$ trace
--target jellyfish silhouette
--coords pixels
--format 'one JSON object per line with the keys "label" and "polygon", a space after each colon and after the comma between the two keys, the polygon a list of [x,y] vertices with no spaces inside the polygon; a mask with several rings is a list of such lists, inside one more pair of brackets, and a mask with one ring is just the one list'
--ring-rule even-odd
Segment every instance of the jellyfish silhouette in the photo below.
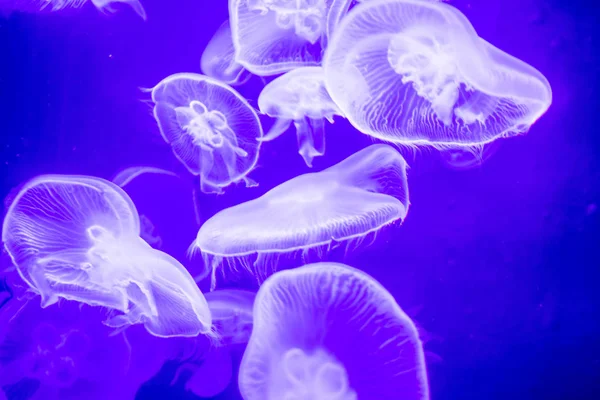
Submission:
{"label": "jellyfish silhouette", "polygon": [[251,75],[243,66],[235,61],[235,51],[232,40],[229,20],[226,20],[218,29],[205,48],[201,58],[201,69],[204,74],[232,86],[241,85],[247,82]]}
{"label": "jellyfish silhouette", "polygon": [[545,77],[531,66],[503,52],[479,37],[465,16],[453,7],[442,2],[415,0],[375,0],[363,2],[352,9],[341,21],[330,41],[323,61],[328,92],[350,122],[361,132],[383,140],[405,144],[430,145],[440,148],[462,146],[478,146],[500,138],[526,132],[534,122],[545,113],[551,102],[551,89]]}
{"label": "jellyfish silhouette", "polygon": [[251,333],[253,321],[252,310],[256,293],[247,290],[231,289],[224,289],[208,292],[205,297],[211,314],[215,332],[221,345],[229,345],[247,343]]}
{"label": "jellyfish silhouette", "polygon": [[[65,9],[77,9],[82,7],[89,2],[87,0],[3,0],[0,4],[0,10],[33,12],[42,11],[59,11]],[[127,5],[132,8],[135,13],[139,15],[142,19],[146,20],[146,12],[139,0],[89,0],[98,10],[104,13],[112,13],[116,12],[118,8],[117,4],[122,3]]]}
{"label": "jellyfish silhouette", "polygon": [[265,281],[257,294],[254,309],[254,328],[240,367],[239,378],[240,392],[245,400],[296,399],[334,399],[339,400],[372,399],[383,400],[390,399],[425,400],[429,398],[429,392],[422,344],[414,324],[398,305],[390,293],[376,281],[365,273],[342,264],[330,263],[317,263],[290,270],[278,272]]}
{"label": "jellyfish silhouette", "polygon": [[320,65],[323,51],[327,37],[327,22],[329,10],[333,2],[339,0],[311,0],[307,1],[285,0],[230,0],[229,9],[231,29],[236,61],[256,75],[265,76],[286,72],[299,67]]}
{"label": "jellyfish silhouette", "polygon": [[155,104],[154,114],[162,135],[166,142],[170,144],[175,155],[192,174],[200,176],[201,188],[203,192],[222,192],[223,188],[235,182],[244,181],[247,186],[256,185],[246,175],[253,169],[257,162],[260,146],[259,140],[262,136],[262,129],[256,112],[234,89],[212,78],[198,74],[182,73],[169,76],[152,89],[152,98]]}
{"label": "jellyfish silhouette", "polygon": [[23,280],[41,297],[41,305],[45,308],[55,303],[61,298],[91,305],[107,307],[113,310],[106,324],[117,329],[141,322],[152,335],[163,337],[178,336],[195,336],[201,333],[211,334],[211,319],[206,301],[190,275],[180,263],[168,255],[152,248],[140,238],[140,221],[134,205],[125,192],[110,182],[97,178],[82,176],[45,175],[36,178],[24,185],[10,206],[3,224],[2,237],[5,247]]}
{"label": "jellyfish silhouette", "polygon": [[339,109],[331,99],[325,87],[323,69],[319,67],[302,67],[289,72],[277,78],[266,85],[259,96],[258,103],[261,112],[277,119],[270,131],[263,137],[262,141],[269,141],[276,138],[286,131],[292,122],[296,129],[299,151],[308,166],[312,168],[312,159],[316,156],[322,156],[325,151],[324,122],[325,118],[332,124],[334,115],[342,115]]}
{"label": "jellyfish silhouette", "polygon": [[349,243],[359,243],[369,235],[374,235],[385,226],[404,219],[408,210],[409,202],[405,160],[391,146],[381,144],[369,146],[324,171],[298,176],[276,187],[258,198],[221,211],[200,226],[195,242],[190,247],[190,252],[201,251],[207,271],[211,269],[212,289],[216,284],[216,269],[225,264],[234,275],[241,268],[253,274],[259,282],[275,270],[279,258],[284,255],[294,256],[300,254],[305,258],[311,253],[319,255],[324,254],[332,247],[341,242]]}

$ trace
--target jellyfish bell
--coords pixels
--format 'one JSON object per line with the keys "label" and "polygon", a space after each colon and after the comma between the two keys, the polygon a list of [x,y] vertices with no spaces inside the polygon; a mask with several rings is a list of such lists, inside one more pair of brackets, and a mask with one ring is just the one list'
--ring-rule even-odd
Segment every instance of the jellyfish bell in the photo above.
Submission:
{"label": "jellyfish bell", "polygon": [[332,101],[325,87],[323,68],[319,67],[302,67],[291,71],[275,79],[265,86],[260,95],[258,101],[260,111],[264,114],[277,119],[270,131],[263,137],[262,141],[270,141],[284,133],[293,121],[295,127],[298,141],[299,152],[308,166],[312,167],[312,158],[323,155],[325,151],[324,119],[333,124],[333,117],[342,115],[336,104]]}
{"label": "jellyfish bell", "polygon": [[404,399],[424,400],[429,398],[426,369],[422,345],[415,326],[387,290],[367,274],[342,264],[330,263],[316,263],[291,270],[279,271],[267,279],[260,288],[254,304],[254,328],[240,367],[239,388],[244,399],[300,399],[305,398],[328,399],[397,399],[399,395]]}
{"label": "jellyfish bell", "polygon": [[46,308],[57,302],[60,298],[94,306],[102,306],[113,310],[106,324],[117,329],[141,322],[154,336],[194,336],[201,333],[212,334],[210,315],[204,297],[185,268],[170,256],[152,248],[140,238],[140,222],[135,206],[125,192],[112,183],[99,178],[62,175],[45,175],[33,179],[22,187],[9,208],[3,224],[2,237],[5,247],[22,278],[34,292],[40,295],[42,307]]}
{"label": "jellyfish bell", "polygon": [[235,51],[232,40],[229,19],[219,27],[203,51],[201,59],[201,69],[204,74],[232,86],[242,85],[247,82],[251,75],[243,66],[235,61]]}
{"label": "jellyfish bell", "polygon": [[320,65],[327,34],[327,19],[330,7],[335,0],[319,0],[299,1],[277,0],[229,0],[229,9],[231,29],[236,61],[249,71],[260,76],[274,75],[305,66],[315,66]]}
{"label": "jellyfish bell", "polygon": [[406,174],[406,163],[400,154],[389,145],[380,144],[370,146],[356,153],[339,163],[321,172],[302,175],[287,181],[258,198],[221,211],[207,221],[200,227],[195,241],[190,248],[191,252],[200,251],[207,267],[212,268],[212,288],[216,286],[216,269],[226,264],[233,275],[239,270],[245,270],[255,276],[259,282],[274,271],[277,259],[283,256],[308,256],[309,252],[322,256],[337,243],[359,243],[369,235],[374,235],[385,226],[404,220],[408,211],[409,201]]}
{"label": "jellyfish bell", "polygon": [[232,88],[212,78],[200,74],[182,73],[169,76],[152,89],[152,99],[155,104],[154,115],[164,140],[170,144],[175,155],[192,174],[200,176],[201,188],[203,192],[222,192],[223,188],[233,183],[243,181],[248,186],[256,185],[246,176],[256,165],[260,148],[259,140],[263,134],[257,114],[247,101]]}
{"label": "jellyfish bell", "polygon": [[453,7],[442,2],[415,0],[375,0],[364,2],[351,9],[338,26],[331,39],[324,58],[325,79],[327,88],[332,98],[352,124],[363,133],[391,142],[441,147],[476,146],[504,137],[524,132],[547,110],[551,102],[551,89],[545,77],[532,67],[496,48],[479,37],[465,16]]}

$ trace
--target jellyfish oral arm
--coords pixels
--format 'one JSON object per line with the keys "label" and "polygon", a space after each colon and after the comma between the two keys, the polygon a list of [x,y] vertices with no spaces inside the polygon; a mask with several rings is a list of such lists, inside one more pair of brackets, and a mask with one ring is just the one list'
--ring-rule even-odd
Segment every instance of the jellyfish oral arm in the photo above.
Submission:
{"label": "jellyfish oral arm", "polygon": [[314,157],[321,156],[325,153],[325,146],[324,123],[324,119],[302,118],[304,119],[293,121],[296,129],[299,152],[308,167],[312,167],[312,161]]}

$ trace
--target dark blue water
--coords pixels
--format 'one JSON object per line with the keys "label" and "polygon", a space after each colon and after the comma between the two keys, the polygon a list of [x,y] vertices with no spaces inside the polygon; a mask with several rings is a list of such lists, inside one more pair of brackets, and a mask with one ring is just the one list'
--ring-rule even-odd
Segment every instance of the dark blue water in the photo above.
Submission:
{"label": "dark blue water", "polygon": [[[495,0],[474,2],[455,0],[450,2],[464,12],[484,39],[542,71],[553,88],[554,104],[526,135],[497,142],[483,165],[463,171],[452,167],[435,151],[406,152],[412,206],[404,226],[384,233],[374,245],[346,258],[344,262],[364,270],[383,283],[424,332],[432,399],[499,399],[590,400],[600,398],[600,137],[598,133],[600,50],[597,33],[600,11],[597,4],[574,0]],[[160,136],[143,91],[175,72],[199,72],[200,55],[212,34],[227,17],[226,1],[144,0],[149,19],[145,23],[127,10],[105,17],[89,6],[72,13],[18,14],[0,18],[0,85],[1,197],[5,197],[22,182],[42,173],[88,174],[109,179],[123,168],[145,164],[177,171],[182,179],[160,176],[144,177],[132,184],[129,191],[141,214],[151,220],[163,242],[161,247],[193,270],[199,266],[186,261],[185,252],[198,227],[192,204],[192,189],[198,186],[178,162]],[[221,196],[197,195],[201,223],[221,209],[258,196],[278,184],[307,171],[291,133],[263,147],[257,170],[250,176],[261,184],[256,188],[234,187]],[[372,142],[341,119],[327,130],[327,155],[315,160],[315,170],[326,168]],[[137,392],[140,399],[198,398],[183,388],[184,377],[175,377],[173,361],[163,367]],[[255,106],[261,83],[256,79],[240,90]],[[235,380],[219,399],[238,399]],[[234,375],[243,347],[232,351]],[[12,398],[25,398],[30,387],[12,392]],[[72,398],[84,398],[85,388],[72,393]]]}

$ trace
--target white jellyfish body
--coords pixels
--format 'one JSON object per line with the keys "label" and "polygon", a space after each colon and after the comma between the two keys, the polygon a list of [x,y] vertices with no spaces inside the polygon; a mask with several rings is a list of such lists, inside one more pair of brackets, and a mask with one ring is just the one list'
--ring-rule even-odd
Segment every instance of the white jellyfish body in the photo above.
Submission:
{"label": "white jellyfish body", "polygon": [[342,264],[330,263],[318,263],[276,273],[264,282],[257,295],[254,306],[254,328],[240,367],[239,378],[240,392],[245,400],[305,399],[366,400],[385,400],[390,399],[425,400],[429,398],[429,392],[423,350],[415,325],[398,305],[390,293],[376,281],[365,273]]}
{"label": "white jellyfish body", "polygon": [[295,127],[298,141],[299,152],[308,166],[312,167],[312,159],[316,156],[322,156],[325,152],[324,119],[333,124],[333,117],[342,115],[336,104],[332,101],[325,87],[323,68],[319,67],[302,67],[289,72],[275,79],[265,86],[260,95],[258,101],[259,108],[262,113],[277,119],[270,131],[263,137],[263,141],[273,140],[286,131],[293,121]]}
{"label": "white jellyfish body", "polygon": [[406,163],[397,151],[386,144],[369,146],[324,171],[298,176],[276,187],[258,198],[221,211],[203,224],[190,250],[200,250],[207,268],[212,268],[212,286],[216,283],[216,269],[224,264],[228,265],[231,272],[236,273],[240,266],[252,274],[260,281],[274,271],[277,258],[285,254],[306,254],[314,249],[316,253],[325,252],[337,243],[361,242],[367,235],[375,234],[385,226],[404,219],[410,206],[406,176]]}
{"label": "white jellyfish body", "polygon": [[235,61],[235,50],[233,46],[229,21],[228,19],[217,30],[203,51],[201,59],[201,69],[204,74],[227,84],[234,86],[243,84],[252,76],[249,72],[245,70],[243,66]]}
{"label": "white jellyfish body", "polygon": [[49,307],[61,298],[91,305],[107,307],[114,310],[105,324],[117,328],[140,323],[154,336],[195,336],[201,333],[211,334],[211,319],[206,301],[190,275],[180,263],[168,255],[152,248],[140,238],[140,221],[135,207],[125,192],[112,183],[98,178],[78,176],[45,175],[36,178],[24,185],[10,206],[3,224],[2,237],[4,245],[19,273],[32,290],[41,296],[42,307]]}
{"label": "white jellyfish body", "polygon": [[223,188],[235,182],[244,181],[248,185],[255,184],[246,176],[254,167],[258,159],[262,129],[257,114],[244,98],[229,86],[214,79],[200,74],[183,73],[169,76],[152,89],[152,99],[155,103],[154,114],[163,138],[170,144],[175,155],[191,173],[200,176],[201,188],[203,192],[221,192]]}
{"label": "white jellyfish body", "polygon": [[363,2],[350,10],[333,34],[324,58],[326,85],[332,98],[352,124],[362,132],[380,139],[398,143],[431,145],[440,147],[477,146],[504,137],[524,132],[547,110],[551,102],[551,89],[545,77],[531,66],[501,51],[478,37],[468,20],[455,8],[442,2],[415,0],[374,0]]}
{"label": "white jellyfish body", "polygon": [[302,66],[315,66],[320,65],[327,32],[327,21],[329,10],[334,0],[230,0],[229,5],[230,21],[236,61],[256,75],[265,76],[279,74]]}
{"label": "white jellyfish body", "polygon": [[[10,11],[14,10],[35,12],[38,11],[59,11],[65,9],[77,9],[82,7],[89,2],[86,0],[3,0],[0,4],[0,10],[7,9]],[[147,16],[144,8],[139,0],[89,0],[98,10],[104,13],[111,13],[116,12],[118,8],[117,4],[126,4],[138,15],[145,20]]]}

